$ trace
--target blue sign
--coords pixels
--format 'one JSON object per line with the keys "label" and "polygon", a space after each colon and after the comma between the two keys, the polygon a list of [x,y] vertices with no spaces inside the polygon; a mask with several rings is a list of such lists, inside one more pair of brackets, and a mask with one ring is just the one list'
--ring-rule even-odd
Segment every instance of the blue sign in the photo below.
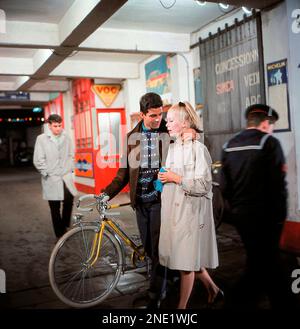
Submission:
{"label": "blue sign", "polygon": [[268,64],[267,65],[268,86],[272,86],[276,85],[287,84],[287,60],[285,59],[280,61],[279,61]]}
{"label": "blue sign", "polygon": [[27,92],[0,92],[0,100],[10,101],[19,100],[30,100],[30,94]]}

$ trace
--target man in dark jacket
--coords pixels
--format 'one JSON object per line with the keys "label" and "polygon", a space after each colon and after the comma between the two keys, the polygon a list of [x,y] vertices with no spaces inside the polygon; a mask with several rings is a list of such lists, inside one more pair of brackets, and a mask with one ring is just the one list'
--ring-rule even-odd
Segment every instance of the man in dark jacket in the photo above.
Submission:
{"label": "man in dark jacket", "polygon": [[279,141],[271,135],[275,123],[278,119],[278,113],[267,105],[256,104],[247,108],[245,115],[247,120],[247,128],[235,136],[223,146],[222,161],[221,186],[223,194],[229,205],[230,211],[230,220],[236,228],[244,245],[247,258],[246,271],[236,290],[238,301],[242,306],[241,300],[250,307],[255,305],[259,294],[263,291],[267,293],[272,307],[277,308],[288,307],[291,300],[289,282],[284,274],[280,258],[279,241],[283,223],[287,215],[287,191],[285,178],[286,170],[285,158]]}
{"label": "man in dark jacket", "polygon": [[156,180],[159,169],[164,164],[169,144],[169,137],[165,122],[162,118],[162,101],[160,96],[154,93],[146,93],[140,100],[141,121],[137,125],[127,136],[127,153],[123,156],[121,165],[116,176],[111,183],[102,191],[112,198],[118,194],[126,185],[129,181],[131,203],[136,212],[137,222],[143,245],[147,254],[151,258],[152,264],[152,268],[149,293],[150,300],[149,307],[157,307],[160,299],[164,270],[159,264],[158,253],[158,245],[160,229],[160,214],[161,208],[160,193],[154,189],[154,180]]}

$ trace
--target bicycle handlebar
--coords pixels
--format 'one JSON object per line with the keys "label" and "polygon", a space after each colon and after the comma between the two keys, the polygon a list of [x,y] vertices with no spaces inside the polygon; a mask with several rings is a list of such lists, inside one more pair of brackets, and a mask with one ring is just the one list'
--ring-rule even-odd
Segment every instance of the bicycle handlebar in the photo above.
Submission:
{"label": "bicycle handlebar", "polygon": [[[91,198],[95,199],[95,195],[93,194],[86,194],[88,195],[84,195],[80,197],[79,198],[76,204],[77,209],[84,212],[89,212],[93,210],[92,208],[86,208],[88,207],[84,208],[80,207],[80,203],[85,200],[88,199],[93,199]],[[97,202],[94,202],[90,204],[87,206],[92,206]]]}
{"label": "bicycle handlebar", "polygon": [[[105,195],[101,196],[100,194],[99,196],[92,194],[88,194],[80,197],[79,198],[76,205],[77,209],[84,212],[90,212],[94,209],[90,207],[93,206],[98,203],[102,204],[101,210],[102,210],[101,214],[113,216],[116,215],[120,215],[120,213],[118,212],[107,212],[106,209],[111,209],[119,207],[124,205],[128,205],[129,204],[115,205],[107,205],[108,199],[109,201],[109,196]],[[80,207],[80,203],[85,200],[89,200],[87,199],[92,199],[96,200],[94,202],[89,204],[85,207]]]}
{"label": "bicycle handlebar", "polygon": [[79,197],[78,201],[80,201],[80,202],[85,200],[88,199],[95,198],[95,195],[93,194],[86,194],[88,195],[84,195],[80,197]]}

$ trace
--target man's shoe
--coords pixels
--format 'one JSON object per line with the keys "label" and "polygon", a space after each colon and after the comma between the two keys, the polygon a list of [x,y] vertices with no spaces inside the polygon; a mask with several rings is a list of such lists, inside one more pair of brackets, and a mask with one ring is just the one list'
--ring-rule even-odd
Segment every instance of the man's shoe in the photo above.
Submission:
{"label": "man's shoe", "polygon": [[151,297],[147,305],[147,309],[159,309],[160,307],[160,299],[151,299]]}

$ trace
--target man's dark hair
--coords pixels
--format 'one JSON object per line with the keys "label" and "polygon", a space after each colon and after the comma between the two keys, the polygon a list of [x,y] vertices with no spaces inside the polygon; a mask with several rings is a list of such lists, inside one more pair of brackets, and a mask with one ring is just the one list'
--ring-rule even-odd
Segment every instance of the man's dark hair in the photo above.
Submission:
{"label": "man's dark hair", "polygon": [[148,110],[152,108],[158,108],[162,106],[163,104],[161,97],[157,94],[152,92],[149,92],[142,96],[140,100],[140,110],[143,114],[147,114]]}
{"label": "man's dark hair", "polygon": [[58,123],[62,123],[62,119],[60,115],[56,114],[52,114],[48,117],[47,121],[50,125],[51,124],[54,122]]}
{"label": "man's dark hair", "polygon": [[247,127],[258,127],[262,122],[266,120],[270,120],[271,122],[271,118],[266,115],[267,114],[261,113],[252,113],[248,116],[247,121]]}
{"label": "man's dark hair", "polygon": [[275,123],[279,118],[279,116],[277,112],[271,107],[267,105],[263,104],[253,104],[247,108],[245,112],[245,116],[247,120],[247,126],[250,127],[252,126],[257,127],[265,120],[269,120],[270,123]]}

